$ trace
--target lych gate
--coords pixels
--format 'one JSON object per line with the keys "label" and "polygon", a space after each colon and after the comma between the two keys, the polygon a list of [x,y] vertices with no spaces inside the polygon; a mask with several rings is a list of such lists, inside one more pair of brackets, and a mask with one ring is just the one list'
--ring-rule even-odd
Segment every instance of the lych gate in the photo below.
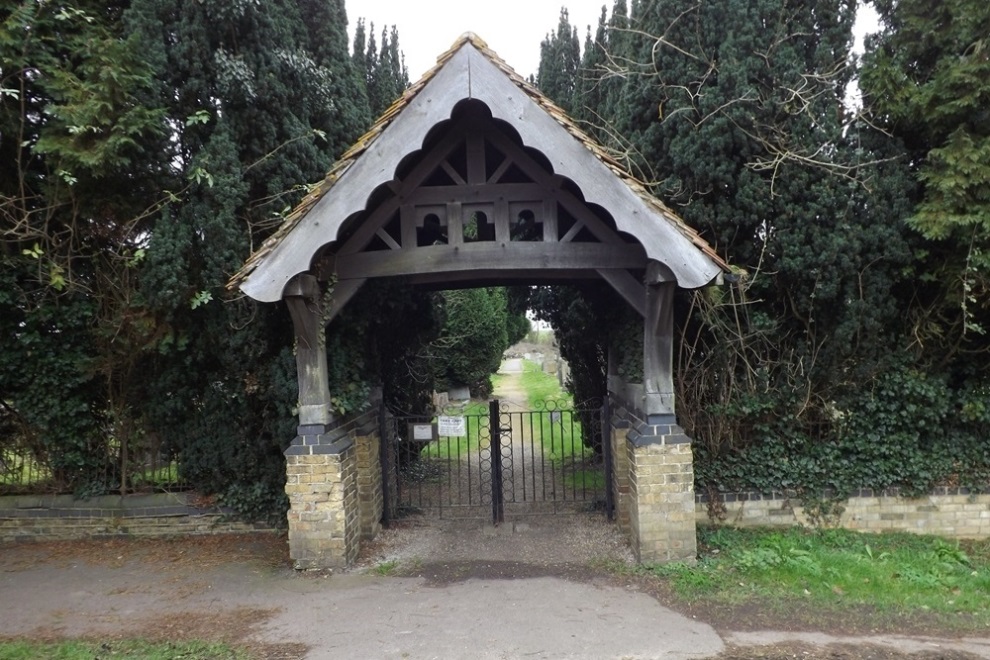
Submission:
{"label": "lych gate", "polygon": [[361,138],[230,282],[260,302],[285,299],[295,326],[299,393],[299,433],[286,453],[290,553],[298,567],[339,567],[354,560],[361,540],[375,537],[381,524],[382,496],[379,425],[373,412],[354,419],[336,420],[331,412],[324,333],[326,325],[370,277],[400,277],[411,284],[438,287],[603,279],[644,318],[643,384],[627,384],[616,375],[610,355],[611,440],[617,514],[641,560],[662,561],[695,556],[693,473],[690,443],[676,423],[672,379],[673,294],[675,287],[696,288],[715,282],[727,267],[698,235],[619,167],[557,107],[522,80],[475,36],[468,33]]}

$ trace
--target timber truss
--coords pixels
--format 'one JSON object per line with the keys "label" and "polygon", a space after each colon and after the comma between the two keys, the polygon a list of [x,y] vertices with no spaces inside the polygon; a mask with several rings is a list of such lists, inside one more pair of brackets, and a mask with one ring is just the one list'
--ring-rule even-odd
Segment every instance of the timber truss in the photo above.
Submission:
{"label": "timber truss", "polygon": [[491,282],[563,282],[600,277],[608,282],[639,314],[646,316],[646,289],[642,275],[649,271],[653,283],[674,281],[669,269],[648,257],[637,240],[618,231],[605,210],[586,204],[574,183],[550,171],[542,154],[524,147],[512,127],[493,119],[482,103],[468,101],[461,103],[440,134],[417,153],[404,160],[394,178],[373,195],[377,202],[346,224],[339,241],[316,259],[313,270],[321,281],[335,280],[332,306],[324,317],[331,320],[369,278],[398,277],[411,284],[442,287],[479,285]]}

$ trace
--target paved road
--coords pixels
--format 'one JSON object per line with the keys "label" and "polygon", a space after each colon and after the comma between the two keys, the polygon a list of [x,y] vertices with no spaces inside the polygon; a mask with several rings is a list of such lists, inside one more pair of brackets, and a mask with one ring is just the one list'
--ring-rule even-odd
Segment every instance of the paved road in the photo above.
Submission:
{"label": "paved road", "polygon": [[[258,621],[249,631],[249,640],[273,643],[305,643],[309,658],[703,658],[720,651],[724,645],[711,626],[678,615],[634,588],[591,580],[538,574],[561,569],[509,563],[482,562],[446,564],[441,580],[436,572],[426,577],[383,577],[373,571],[325,576],[297,574],[282,566],[273,567],[261,558],[238,559],[236,547],[199,560],[194,547],[173,562],[179,542],[156,551],[153,543],[146,542],[74,559],[71,552],[60,561],[32,561],[30,546],[6,546],[0,555],[0,636],[124,636],[159,631],[157,621],[185,621],[187,629],[202,630],[203,623],[226,621],[242,612]],[[472,573],[497,575],[493,578],[471,578]]]}

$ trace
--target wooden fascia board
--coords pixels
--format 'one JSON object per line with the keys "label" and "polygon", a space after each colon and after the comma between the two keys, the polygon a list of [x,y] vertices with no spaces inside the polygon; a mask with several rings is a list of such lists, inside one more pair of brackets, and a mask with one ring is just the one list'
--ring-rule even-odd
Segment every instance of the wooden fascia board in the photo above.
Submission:
{"label": "wooden fascia board", "polygon": [[341,176],[334,186],[252,272],[241,285],[242,292],[257,300],[267,302],[279,301],[285,286],[293,276],[307,269],[313,256],[320,247],[335,240],[342,223],[351,215],[364,209],[371,194],[382,183],[392,180],[399,162],[410,152],[421,148],[428,131],[436,124],[450,118],[453,107],[460,100],[471,97],[471,83],[469,51],[478,52],[467,43],[437,72],[435,76],[412,100],[374,142]]}

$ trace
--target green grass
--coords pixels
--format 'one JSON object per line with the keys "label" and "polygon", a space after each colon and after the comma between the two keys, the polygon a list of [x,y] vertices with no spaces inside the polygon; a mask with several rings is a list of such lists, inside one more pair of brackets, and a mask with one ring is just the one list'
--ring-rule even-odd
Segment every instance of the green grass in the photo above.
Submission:
{"label": "green grass", "polygon": [[[520,378],[522,387],[526,391],[528,403],[531,410],[544,412],[532,413],[533,436],[541,443],[546,456],[552,461],[578,460],[591,456],[591,450],[584,446],[581,427],[576,416],[573,412],[573,400],[570,394],[562,390],[555,375],[544,373],[536,362],[525,360],[523,364],[524,370]],[[526,426],[530,425],[530,419],[525,419]]]}
{"label": "green grass", "polygon": [[52,476],[50,470],[42,464],[37,463],[29,453],[16,453],[10,450],[2,450],[0,454],[1,465],[6,467],[0,467],[0,485],[17,486],[24,486],[37,483],[43,483],[51,480]]}
{"label": "green grass", "polygon": [[544,454],[551,463],[564,464],[563,485],[569,491],[603,491],[605,487],[605,477],[602,470],[586,469],[575,466],[593,455],[592,450],[584,445],[581,425],[573,409],[573,400],[569,393],[562,390],[556,375],[544,373],[536,362],[523,361],[524,370],[520,377],[521,385],[526,392],[530,409],[536,411],[523,416],[523,424],[541,446]]}
{"label": "green grass", "polygon": [[382,562],[374,566],[374,572],[378,575],[383,576],[387,576],[393,573],[398,567],[398,562],[394,560]]}
{"label": "green grass", "polygon": [[579,491],[605,491],[605,475],[603,470],[580,469],[572,472],[565,473],[563,477],[564,486],[568,489]]}
{"label": "green grass", "polygon": [[668,580],[678,594],[686,599],[731,603],[759,602],[802,603],[827,610],[863,606],[894,614],[926,613],[945,616],[949,622],[964,615],[967,622],[978,627],[990,626],[990,541],[962,544],[934,537],[908,534],[865,534],[843,530],[808,530],[797,528],[783,530],[718,528],[699,527],[699,561],[697,565],[673,564],[643,567],[643,571]]}
{"label": "green grass", "polygon": [[224,644],[197,642],[178,642],[154,643],[138,640],[124,640],[101,643],[72,641],[53,643],[46,643],[23,641],[0,641],[0,660],[92,660],[96,658],[111,657],[122,660],[172,660],[176,658],[187,660],[234,660],[249,659],[250,655]]}
{"label": "green grass", "polygon": [[572,400],[570,394],[562,390],[556,375],[543,372],[539,364],[530,360],[523,360],[523,372],[520,377],[520,382],[527,395],[528,402],[531,408],[537,408],[543,406],[549,400],[559,402],[562,407],[572,407]]}

